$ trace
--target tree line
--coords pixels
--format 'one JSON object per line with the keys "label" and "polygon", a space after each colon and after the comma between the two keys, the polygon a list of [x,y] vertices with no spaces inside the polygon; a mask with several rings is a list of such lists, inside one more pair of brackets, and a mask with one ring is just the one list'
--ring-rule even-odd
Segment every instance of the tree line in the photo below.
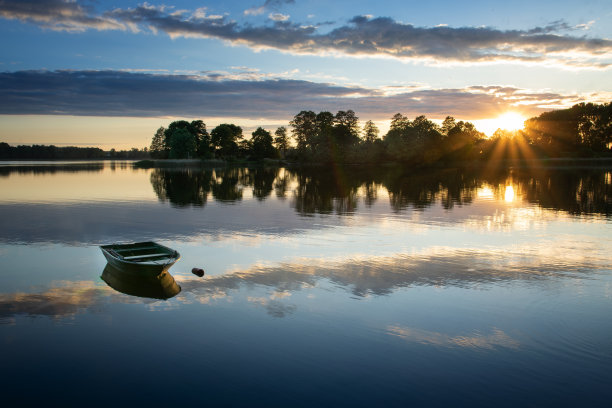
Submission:
{"label": "tree line", "polygon": [[612,103],[603,104],[581,103],[570,108],[547,112],[526,121],[524,129],[512,132],[499,130],[489,139],[470,122],[458,121],[449,115],[440,125],[422,115],[411,120],[399,112],[392,117],[389,131],[384,136],[370,119],[361,128],[354,110],[339,111],[335,114],[327,111],[301,111],[285,126],[278,127],[273,133],[259,126],[247,140],[240,126],[225,123],[215,127],[210,133],[202,120],[172,122],[167,128],[160,127],[153,136],[150,148],[117,151],[113,149],[108,151],[92,147],[62,147],[37,145],[27,146],[12,146],[0,142],[0,160],[46,159],[57,160],[84,159],[175,159],[192,158],[234,160],[286,159],[297,162],[330,163],[368,163],[397,162],[414,165],[426,165],[464,161],[519,159],[550,157],[590,157],[600,155],[609,155],[612,143]]}
{"label": "tree line", "polygon": [[94,159],[144,159],[149,157],[148,148],[141,149],[133,148],[130,150],[118,150],[113,149],[106,151],[96,147],[77,147],[73,146],[59,147],[52,145],[25,145],[11,146],[4,142],[0,142],[0,160],[81,160],[85,159],[89,160]]}
{"label": "tree line", "polygon": [[477,130],[474,124],[448,116],[440,125],[422,115],[411,120],[399,112],[392,117],[389,131],[380,138],[380,131],[370,119],[361,128],[354,110],[339,111],[335,114],[327,111],[302,111],[295,115],[287,127],[281,126],[272,133],[260,126],[252,133],[250,139],[244,139],[242,127],[232,124],[221,124],[208,133],[203,120],[173,122],[166,128],[160,127],[154,135],[150,149],[151,157],[164,159],[203,158],[260,160],[283,158],[291,161],[325,163],[377,163],[389,161],[417,165],[462,161],[518,159],[542,157],[586,157],[609,153],[612,142],[612,103],[604,104],[580,103],[571,108],[544,113],[525,122],[525,129],[517,131],[497,130],[491,138]]}

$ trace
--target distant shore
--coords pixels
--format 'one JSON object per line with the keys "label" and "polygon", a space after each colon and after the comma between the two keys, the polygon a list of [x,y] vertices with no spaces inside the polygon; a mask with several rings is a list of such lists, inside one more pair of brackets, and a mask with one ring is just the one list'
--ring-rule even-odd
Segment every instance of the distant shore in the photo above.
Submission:
{"label": "distant shore", "polygon": [[[602,168],[612,167],[612,157],[601,157],[597,158],[540,158],[527,160],[523,159],[493,161],[469,161],[447,162],[437,162],[425,167],[431,168],[452,167],[506,167],[535,168],[539,167],[548,168]],[[213,167],[242,166],[286,166],[290,167],[297,166],[321,166],[338,165],[333,163],[289,162],[283,160],[265,159],[261,161],[232,160],[230,161],[219,159],[148,159],[134,162],[134,167],[139,168],[190,168]],[[384,163],[343,163],[339,165],[348,166],[367,166],[371,167],[384,166],[402,166],[415,167],[408,164],[397,162],[386,162]]]}
{"label": "distant shore", "polygon": [[257,162],[242,160],[233,160],[231,161],[219,159],[147,159],[134,162],[134,167],[139,168],[175,168],[212,167],[241,166],[263,165],[282,166],[289,164],[282,160],[270,159],[266,159]]}

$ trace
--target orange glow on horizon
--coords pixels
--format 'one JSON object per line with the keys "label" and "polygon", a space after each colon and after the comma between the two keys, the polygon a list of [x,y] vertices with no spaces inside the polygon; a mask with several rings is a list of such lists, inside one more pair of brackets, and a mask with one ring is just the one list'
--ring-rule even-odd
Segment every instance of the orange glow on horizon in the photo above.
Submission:
{"label": "orange glow on horizon", "polygon": [[492,136],[496,130],[500,129],[508,131],[514,131],[524,129],[524,123],[527,119],[520,113],[512,111],[509,111],[502,114],[496,118],[488,119],[474,120],[473,123],[477,128],[488,136]]}

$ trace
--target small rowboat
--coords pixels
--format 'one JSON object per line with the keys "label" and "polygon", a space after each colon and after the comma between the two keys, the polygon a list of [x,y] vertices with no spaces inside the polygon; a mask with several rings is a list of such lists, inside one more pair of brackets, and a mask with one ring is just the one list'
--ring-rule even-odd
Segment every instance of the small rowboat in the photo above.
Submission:
{"label": "small rowboat", "polygon": [[158,275],[167,270],[180,258],[180,254],[176,251],[160,244],[150,241],[126,244],[115,244],[100,246],[103,253],[109,264],[118,269],[123,271],[154,276]]}

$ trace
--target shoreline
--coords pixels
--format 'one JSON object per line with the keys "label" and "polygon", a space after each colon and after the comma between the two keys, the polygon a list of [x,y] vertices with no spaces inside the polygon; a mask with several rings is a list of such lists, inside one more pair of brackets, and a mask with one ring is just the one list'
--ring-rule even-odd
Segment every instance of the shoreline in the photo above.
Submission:
{"label": "shoreline", "polygon": [[524,168],[605,168],[612,167],[612,157],[600,157],[596,158],[549,158],[505,160],[494,162],[481,161],[453,162],[439,162],[426,166],[417,166],[409,163],[395,162],[373,163],[334,163],[312,162],[289,162],[284,160],[268,159],[257,162],[239,160],[235,161],[228,161],[220,159],[156,159],[135,161],[132,165],[136,168],[187,168],[210,167],[257,167],[262,166],[295,167],[357,166],[376,167],[383,167],[396,166],[410,168],[450,168],[455,167]]}

